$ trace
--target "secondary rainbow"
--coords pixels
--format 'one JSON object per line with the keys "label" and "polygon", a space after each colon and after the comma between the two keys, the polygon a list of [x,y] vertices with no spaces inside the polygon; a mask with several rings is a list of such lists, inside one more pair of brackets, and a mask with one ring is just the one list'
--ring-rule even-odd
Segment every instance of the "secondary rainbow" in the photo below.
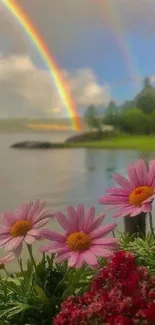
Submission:
{"label": "secondary rainbow", "polygon": [[133,52],[129,43],[126,38],[119,14],[117,7],[117,2],[116,0],[116,4],[111,4],[109,0],[93,0],[99,8],[99,15],[103,17],[107,27],[111,32],[113,36],[115,42],[122,56],[127,69],[128,75],[127,82],[133,82],[136,87],[138,86],[142,79],[140,75],[137,70],[136,62],[136,58],[134,56]]}
{"label": "secondary rainbow", "polygon": [[44,41],[39,34],[34,26],[30,20],[20,7],[18,3],[12,0],[0,0],[9,11],[17,20],[23,28],[29,38],[33,43],[36,47],[48,70],[52,79],[53,80],[58,93],[64,105],[67,109],[70,119],[71,117],[73,127],[76,131],[80,131],[82,129],[80,117],[79,117],[77,112],[75,103],[71,96],[69,89],[69,87],[61,73],[61,72],[53,57]]}

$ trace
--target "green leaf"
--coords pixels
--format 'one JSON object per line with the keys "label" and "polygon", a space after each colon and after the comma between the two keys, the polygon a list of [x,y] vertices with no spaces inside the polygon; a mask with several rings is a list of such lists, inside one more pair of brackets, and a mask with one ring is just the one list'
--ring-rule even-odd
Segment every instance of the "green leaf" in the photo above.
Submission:
{"label": "green leaf", "polygon": [[30,290],[32,286],[33,278],[33,266],[31,262],[29,260],[27,263],[27,267],[26,278],[23,285],[24,294],[28,293]]}
{"label": "green leaf", "polygon": [[0,317],[6,317],[8,319],[12,318],[12,317],[25,311],[26,310],[32,308],[27,304],[25,304],[17,302],[18,303],[14,306],[6,309],[2,311],[1,309],[0,313]]}
{"label": "green leaf", "polygon": [[35,289],[38,295],[40,300],[44,306],[48,307],[50,305],[50,301],[46,295],[42,288],[37,285],[35,285]]}
{"label": "green leaf", "polygon": [[3,282],[4,286],[5,286],[11,291],[17,294],[18,295],[23,296],[23,292],[20,286],[21,285],[17,285],[12,281],[5,281]]}

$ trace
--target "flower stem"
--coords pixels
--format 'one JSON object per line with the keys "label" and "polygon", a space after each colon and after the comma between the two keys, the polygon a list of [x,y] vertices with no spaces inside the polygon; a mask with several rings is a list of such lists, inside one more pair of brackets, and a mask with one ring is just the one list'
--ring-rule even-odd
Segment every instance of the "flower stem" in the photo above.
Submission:
{"label": "flower stem", "polygon": [[35,260],[33,256],[32,250],[32,246],[28,245],[27,245],[29,253],[31,260],[31,261],[34,266],[36,272],[37,274],[37,268]]}
{"label": "flower stem", "polygon": [[61,281],[58,283],[53,293],[53,295],[57,292],[62,283],[64,282],[67,277],[70,270],[69,267]]}
{"label": "flower stem", "polygon": [[153,213],[149,212],[149,220],[151,233],[154,239],[155,239],[154,229],[153,225],[152,214]]}
{"label": "flower stem", "polygon": [[112,233],[114,238],[116,238],[115,231],[113,229]]}
{"label": "flower stem", "polygon": [[5,267],[3,268],[8,278],[10,276],[6,268]]}
{"label": "flower stem", "polygon": [[22,274],[24,279],[25,279],[25,274],[23,269],[22,260],[20,259],[18,259],[18,261],[20,268]]}

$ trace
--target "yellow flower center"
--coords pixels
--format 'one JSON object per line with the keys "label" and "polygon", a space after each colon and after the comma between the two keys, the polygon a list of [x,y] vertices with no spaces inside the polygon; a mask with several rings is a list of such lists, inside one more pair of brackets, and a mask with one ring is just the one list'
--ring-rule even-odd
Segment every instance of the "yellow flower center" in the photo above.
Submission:
{"label": "yellow flower center", "polygon": [[10,233],[12,237],[23,236],[25,236],[27,233],[32,227],[31,221],[25,220],[19,220],[21,221],[17,221],[11,228]]}
{"label": "yellow flower center", "polygon": [[74,251],[83,251],[88,250],[91,245],[91,241],[92,243],[90,236],[83,232],[73,232],[67,236],[66,243],[69,249],[73,250]]}
{"label": "yellow flower center", "polygon": [[135,206],[140,207],[143,202],[147,199],[153,195],[154,191],[152,187],[148,186],[140,186],[133,190],[129,196],[129,200],[130,204],[134,205]]}

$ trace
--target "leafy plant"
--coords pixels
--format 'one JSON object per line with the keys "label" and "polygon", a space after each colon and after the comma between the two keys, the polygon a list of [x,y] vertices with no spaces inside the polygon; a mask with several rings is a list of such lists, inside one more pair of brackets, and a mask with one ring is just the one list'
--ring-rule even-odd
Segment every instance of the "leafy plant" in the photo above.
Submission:
{"label": "leafy plant", "polygon": [[[90,279],[94,275],[95,271],[85,267],[78,270],[74,269],[68,269],[67,263],[61,264],[54,264],[54,255],[48,256],[43,255],[42,260],[37,265],[35,270],[31,262],[27,261],[27,270],[23,271],[22,262],[20,259],[21,272],[17,274],[13,274],[12,277],[8,277],[0,280],[0,315],[1,325],[51,325],[52,320],[59,312],[62,301],[70,295],[75,294],[81,294],[89,287]],[[103,265],[103,260],[101,260],[99,265]]]}
{"label": "leafy plant", "polygon": [[141,237],[135,237],[134,235],[130,236],[127,232],[127,234],[123,233],[119,233],[120,241],[120,248],[126,251],[130,252],[134,252],[137,258],[137,263],[138,263],[149,268],[152,273],[155,273],[155,240],[152,234],[148,232],[145,239],[139,238]]}

